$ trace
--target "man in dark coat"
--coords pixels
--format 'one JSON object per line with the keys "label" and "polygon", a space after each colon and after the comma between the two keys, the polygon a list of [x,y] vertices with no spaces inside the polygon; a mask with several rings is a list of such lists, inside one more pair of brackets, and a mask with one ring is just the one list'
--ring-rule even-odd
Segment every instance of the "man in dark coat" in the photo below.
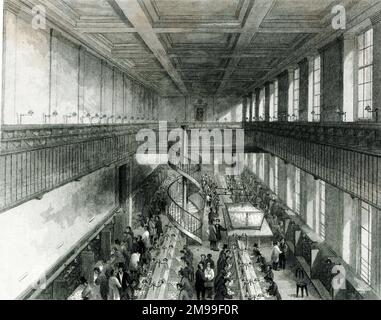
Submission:
{"label": "man in dark coat", "polygon": [[282,300],[281,296],[279,292],[277,284],[272,280],[270,281],[270,285],[267,291],[269,295],[273,296],[277,298],[277,300]]}
{"label": "man in dark coat", "polygon": [[217,238],[215,224],[210,224],[209,227],[209,233],[210,249],[214,251],[218,251],[217,244]]}
{"label": "man in dark coat", "polygon": [[205,300],[205,280],[204,267],[202,263],[199,263],[198,266],[198,270],[196,271],[195,280],[195,288],[197,296],[197,300]]}
{"label": "man in dark coat", "polygon": [[227,229],[221,226],[220,221],[220,219],[217,219],[216,222],[215,226],[216,232],[217,244],[216,244],[218,248],[218,245],[221,240],[222,240],[222,236],[221,231],[227,231]]}

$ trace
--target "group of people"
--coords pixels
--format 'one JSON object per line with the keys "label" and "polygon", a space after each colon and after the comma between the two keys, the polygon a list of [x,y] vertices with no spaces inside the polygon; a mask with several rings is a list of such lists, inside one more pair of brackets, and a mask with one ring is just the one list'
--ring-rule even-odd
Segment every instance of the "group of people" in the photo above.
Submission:
{"label": "group of people", "polygon": [[269,223],[271,227],[276,241],[280,241],[282,237],[283,229],[284,226],[282,222],[283,218],[287,215],[287,207],[280,201],[277,198],[269,189],[265,187],[259,179],[257,179],[255,175],[246,168],[241,175],[242,182],[246,189],[249,190],[251,196],[250,201],[257,207],[263,210],[264,214],[265,212],[266,219]]}
{"label": "group of people", "polygon": [[264,275],[264,279],[269,285],[267,289],[267,293],[271,296],[275,297],[278,300],[282,300],[281,296],[279,292],[277,283],[274,280],[274,275],[273,270],[274,264],[269,264],[266,260],[264,256],[262,254],[259,248],[257,243],[255,243],[253,249],[253,253],[255,261],[255,263],[260,266],[259,267],[261,271]]}
{"label": "group of people", "polygon": [[245,170],[241,175],[242,182],[254,197],[255,201],[265,214],[266,219],[270,226],[274,235],[273,247],[272,247],[269,264],[264,258],[255,247],[254,249],[257,255],[257,260],[261,266],[261,270],[266,274],[265,279],[270,282],[269,293],[270,293],[280,299],[279,291],[273,277],[273,271],[281,270],[285,270],[287,265],[287,259],[289,248],[283,235],[284,233],[284,225],[282,221],[287,214],[288,208],[280,201],[277,198],[268,188],[264,186],[260,180],[258,180],[254,174],[248,170]]}
{"label": "group of people", "polygon": [[214,219],[218,219],[219,215],[219,211],[220,201],[219,196],[217,191],[218,187],[216,183],[212,177],[208,174],[204,174],[202,177],[201,183],[202,189],[205,195],[206,199],[206,204],[209,209],[208,218],[209,223],[212,224]]}
{"label": "group of people", "polygon": [[197,300],[201,300],[210,299],[219,300],[232,299],[233,293],[230,288],[232,284],[231,275],[232,275],[231,270],[233,264],[232,259],[232,255],[226,244],[220,253],[217,263],[213,260],[212,254],[202,254],[198,263],[196,273],[193,269],[193,253],[185,246],[182,251],[183,255],[181,259],[185,265],[179,271],[180,282],[176,285],[179,291],[179,300],[193,300],[193,293],[195,290]]}
{"label": "group of people", "polygon": [[201,184],[204,192],[206,196],[206,204],[209,209],[209,215],[208,219],[209,223],[209,235],[210,249],[214,251],[219,251],[218,246],[222,239],[222,231],[227,231],[227,228],[222,227],[221,222],[219,218],[219,212],[218,207],[219,209],[220,201],[219,196],[217,191],[218,187],[216,183],[212,177],[208,174],[204,174],[202,178],[202,182]]}
{"label": "group of people", "polygon": [[[142,226],[142,233],[135,235],[131,227],[127,227],[124,231],[122,241],[117,239],[112,246],[111,258],[103,264],[94,268],[95,285],[99,287],[100,296],[102,300],[131,300],[135,299],[135,292],[139,285],[141,276],[147,273],[151,265],[152,253],[155,244],[163,233],[163,228],[161,219],[159,215],[155,215],[145,220],[145,222]],[[88,281],[84,278],[80,280],[85,287],[82,293],[82,298],[85,300],[94,299],[94,293],[91,286],[88,285]]]}

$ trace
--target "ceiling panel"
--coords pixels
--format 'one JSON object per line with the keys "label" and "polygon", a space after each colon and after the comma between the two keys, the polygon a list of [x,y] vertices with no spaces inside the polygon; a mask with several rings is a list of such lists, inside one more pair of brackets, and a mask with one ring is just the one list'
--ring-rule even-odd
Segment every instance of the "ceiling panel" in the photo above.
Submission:
{"label": "ceiling panel", "polygon": [[157,12],[161,19],[165,18],[166,16],[173,17],[173,16],[180,17],[213,17],[218,16],[224,18],[237,18],[237,11],[242,4],[242,0],[170,0],[149,0],[153,5],[156,8]]}
{"label": "ceiling panel", "polygon": [[85,16],[106,17],[118,17],[118,16],[106,0],[61,0],[68,5],[81,16]]}
{"label": "ceiling panel", "polygon": [[316,17],[320,17],[326,13],[327,9],[335,0],[320,0],[316,1],[306,0],[288,0],[286,1],[277,1],[271,13],[271,16],[285,16],[289,18],[296,17],[305,17],[309,16]]}

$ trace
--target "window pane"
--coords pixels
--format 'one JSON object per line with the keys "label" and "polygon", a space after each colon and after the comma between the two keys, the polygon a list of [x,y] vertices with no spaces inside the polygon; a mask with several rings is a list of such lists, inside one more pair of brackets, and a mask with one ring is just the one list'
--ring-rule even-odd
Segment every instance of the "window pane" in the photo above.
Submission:
{"label": "window pane", "polygon": [[369,82],[372,81],[372,67],[368,66],[370,67],[366,67],[365,70],[365,82]]}
{"label": "window pane", "polygon": [[368,83],[365,85],[364,100],[369,101],[373,100],[372,99],[372,84],[370,83]]}
{"label": "window pane", "polygon": [[359,53],[359,65],[360,67],[364,66],[364,53],[365,52],[361,51]]}
{"label": "window pane", "polygon": [[358,36],[358,46],[361,51],[364,47],[364,34],[362,34]]}
{"label": "window pane", "polygon": [[358,98],[359,102],[363,102],[364,98],[364,86],[366,85],[362,84],[360,86],[359,84],[358,94]]}
{"label": "window pane", "polygon": [[371,29],[369,30],[365,33],[365,47],[368,47],[372,45],[372,40],[373,30]]}
{"label": "window pane", "polygon": [[358,79],[358,83],[361,84],[364,82],[364,69],[360,69],[359,72]]}
{"label": "window pane", "polygon": [[368,248],[369,244],[368,233],[366,230],[362,229],[361,230],[361,240],[362,238],[361,242],[363,247]]}

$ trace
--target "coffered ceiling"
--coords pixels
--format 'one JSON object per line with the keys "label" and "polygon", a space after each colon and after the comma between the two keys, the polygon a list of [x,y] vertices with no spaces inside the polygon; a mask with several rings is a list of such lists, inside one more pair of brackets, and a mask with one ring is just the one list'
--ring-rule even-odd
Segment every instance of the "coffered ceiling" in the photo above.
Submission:
{"label": "coffered ceiling", "polygon": [[282,63],[315,38],[324,35],[331,22],[333,5],[342,3],[350,13],[349,18],[359,13],[351,11],[355,3],[363,2],[367,8],[375,3],[371,0],[226,0],[27,0],[19,0],[25,3],[39,3],[47,6],[48,11],[63,18],[65,22],[64,27],[91,46],[95,50],[100,50],[103,56],[122,67],[134,77],[166,96],[183,95],[225,95],[246,93],[254,86],[264,81],[269,73],[280,67]]}

